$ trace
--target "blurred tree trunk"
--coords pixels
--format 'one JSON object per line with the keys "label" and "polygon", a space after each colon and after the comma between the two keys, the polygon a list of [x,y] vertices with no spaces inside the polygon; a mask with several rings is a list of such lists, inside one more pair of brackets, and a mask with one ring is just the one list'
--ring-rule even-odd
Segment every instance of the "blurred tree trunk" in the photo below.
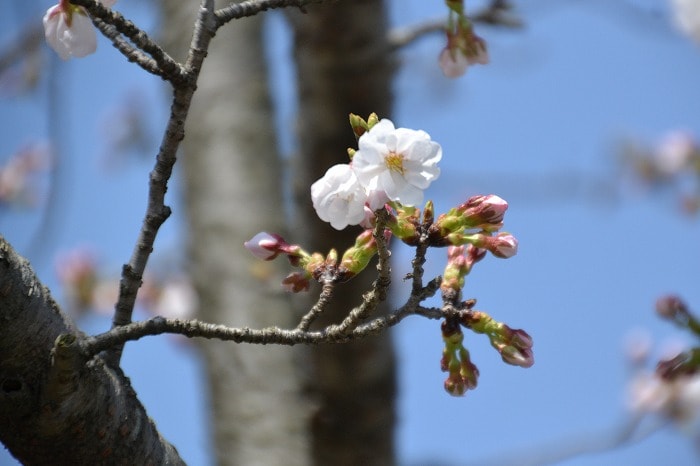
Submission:
{"label": "blurred tree trunk", "polygon": [[[283,232],[279,164],[276,151],[260,33],[260,18],[249,18],[222,29],[216,38],[201,77],[186,131],[183,160],[185,200],[190,224],[191,272],[200,297],[200,317],[210,321],[249,326],[291,325],[292,313],[279,312],[289,305],[279,293],[277,276],[265,287],[251,274],[256,264],[240,245],[260,230]],[[248,464],[389,465],[394,463],[395,359],[389,335],[353,344],[304,349],[305,356],[313,360],[312,370],[306,369],[308,389],[313,398],[315,410],[309,424],[309,405],[299,396],[299,378],[304,371],[294,371],[295,351],[288,348],[265,348],[210,342],[202,344],[211,386],[211,403],[218,464]],[[336,232],[318,220],[310,205],[309,186],[333,164],[347,161],[345,149],[356,144],[347,121],[348,113],[389,115],[391,103],[390,82],[392,69],[385,40],[387,25],[384,3],[376,1],[345,1],[309,7],[307,14],[292,11],[299,92],[299,154],[295,162],[294,185],[296,209],[295,239],[314,251],[351,246],[358,231]],[[194,15],[179,2],[164,1],[163,29],[166,48],[183,52],[190,38],[183,33]],[[337,288],[337,304],[323,322],[337,321],[371,284],[371,276]]]}
{"label": "blurred tree trunk", "polygon": [[[338,232],[319,220],[311,206],[309,186],[334,164],[348,162],[346,148],[357,146],[348,122],[350,112],[366,117],[373,111],[381,117],[389,117],[392,103],[391,86],[393,67],[386,37],[388,27],[386,5],[380,0],[343,0],[309,8],[307,14],[291,10],[288,16],[293,24],[299,107],[297,122],[299,139],[293,177],[296,211],[295,239],[310,249],[325,253],[334,246],[341,252],[353,244],[358,228]],[[351,344],[311,348],[314,364],[308,385],[317,405],[311,424],[313,456],[316,465],[389,465],[395,463],[394,441],[395,407],[395,356],[390,335],[385,335]],[[367,273],[336,288],[335,304],[321,323],[339,322],[351,306],[359,304],[361,294],[369,288],[373,277],[370,265]]]}
{"label": "blurred tree trunk", "polygon": [[[285,261],[261,262],[247,252],[242,243],[260,231],[284,232],[282,205],[280,162],[278,158],[261,36],[262,16],[237,21],[221,29],[214,40],[202,72],[187,123],[181,165],[184,198],[188,219],[190,270],[200,300],[198,317],[206,321],[258,328],[274,325],[285,327],[295,326],[291,306],[280,285]],[[310,463],[307,430],[308,404],[304,400],[296,366],[298,350],[287,347],[269,347],[202,340],[201,344],[210,386],[210,404],[217,465],[305,465]],[[181,59],[188,45],[197,2],[162,0],[164,47]]]}

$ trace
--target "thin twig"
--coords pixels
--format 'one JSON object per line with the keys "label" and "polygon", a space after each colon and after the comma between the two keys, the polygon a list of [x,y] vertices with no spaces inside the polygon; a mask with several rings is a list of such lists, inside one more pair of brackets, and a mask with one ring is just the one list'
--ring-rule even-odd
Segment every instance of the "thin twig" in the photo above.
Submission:
{"label": "thin twig", "polygon": [[390,277],[391,270],[389,261],[390,255],[384,236],[384,232],[389,218],[386,211],[380,210],[376,217],[376,224],[373,231],[373,236],[377,246],[378,262],[377,266],[378,274],[378,278],[373,282],[371,290],[363,296],[362,304],[351,310],[341,323],[331,328],[336,331],[346,334],[358,326],[358,324],[369,317],[373,311],[377,308],[378,304],[386,300],[388,288],[391,282]]}
{"label": "thin twig", "polygon": [[[155,73],[174,84],[182,84],[186,76],[181,66],[172,58],[154,41],[150,38],[146,32],[134,25],[131,21],[127,20],[118,12],[111,10],[95,0],[71,0],[71,4],[82,6],[89,12],[94,24],[99,27],[96,20],[100,20],[107,24],[112,25],[118,32],[126,37],[139,49],[152,57],[161,72]],[[129,50],[123,46],[118,48],[131,62],[136,57],[133,53],[124,53]],[[153,73],[152,67],[149,62],[134,61],[142,67],[147,71]]]}
{"label": "thin twig", "polygon": [[409,45],[419,39],[434,33],[444,32],[446,22],[444,17],[441,17],[406,26],[398,27],[394,28],[389,31],[387,40],[390,45],[391,50],[396,50]]}
{"label": "thin twig", "polygon": [[295,330],[305,331],[309,329],[311,324],[323,313],[331,299],[335,285],[330,279],[328,282],[323,283],[322,290],[317,301],[314,305],[301,319]]}
{"label": "thin twig", "polygon": [[[175,88],[174,97],[169,118],[154,168],[150,173],[148,203],[144,220],[129,263],[123,266],[119,295],[112,324],[113,328],[130,324],[138,290],[142,283],[142,277],[160,227],[170,215],[171,211],[165,204],[165,196],[176,158],[177,150],[184,136],[184,127],[193,94],[196,88],[195,84],[214,33],[212,26],[213,0],[202,0],[202,5],[196,22],[188,59],[185,68],[188,77],[182,81],[183,85]],[[123,346],[110,346],[110,351],[106,356],[107,362],[115,367],[119,362]]]}
{"label": "thin twig", "polygon": [[155,60],[149,57],[131,44],[129,41],[125,40],[119,32],[114,26],[103,21],[97,18],[93,18],[93,24],[101,31],[103,35],[111,41],[116,49],[122,53],[126,57],[128,61],[138,64],[141,68],[150,73],[161,77],[166,80],[168,80],[164,73]]}
{"label": "thin twig", "polygon": [[[444,32],[446,24],[445,17],[431,19],[415,24],[395,28],[389,31],[388,36],[388,40],[391,50],[396,50],[409,45],[419,39],[435,33]],[[509,28],[519,28],[523,26],[523,22],[515,15],[509,12],[512,8],[509,2],[501,0],[495,0],[488,6],[478,11],[469,17],[472,22],[497,26],[503,26]]]}
{"label": "thin twig", "polygon": [[79,343],[84,356],[88,358],[112,348],[122,346],[128,341],[135,341],[147,336],[152,336],[167,333],[184,335],[188,337],[200,337],[240,343],[285,345],[292,346],[302,344],[343,343],[378,334],[386,329],[395,325],[410,315],[420,315],[427,318],[438,319],[445,317],[443,312],[438,308],[410,307],[405,306],[392,313],[372,320],[346,333],[337,326],[330,326],[318,331],[306,331],[298,329],[282,329],[274,326],[262,329],[238,328],[208,323],[197,320],[170,319],[158,317],[113,328],[107,332],[83,339]]}
{"label": "thin twig", "polygon": [[250,0],[238,3],[232,3],[228,6],[215,11],[215,15],[217,23],[217,28],[222,26],[232,20],[252,16],[264,11],[288,7],[297,7],[303,10],[306,5],[317,3],[323,3],[325,0]]}

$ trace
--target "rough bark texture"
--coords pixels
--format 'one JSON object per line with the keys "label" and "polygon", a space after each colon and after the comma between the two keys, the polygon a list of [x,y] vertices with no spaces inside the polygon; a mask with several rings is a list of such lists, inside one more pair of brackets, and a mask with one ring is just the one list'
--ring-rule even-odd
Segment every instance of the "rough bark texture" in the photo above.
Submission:
{"label": "rough bark texture", "polygon": [[[284,261],[260,262],[243,248],[243,243],[259,231],[283,232],[280,163],[278,159],[261,38],[261,16],[237,21],[221,29],[214,40],[202,72],[187,124],[181,163],[189,230],[190,272],[200,299],[199,318],[212,322],[257,328],[273,325],[294,327],[290,298],[281,291]],[[211,413],[217,465],[299,465],[310,464],[307,431],[308,406],[303,397],[295,359],[298,350],[293,348],[238,345],[207,340],[201,342],[210,388]],[[180,58],[188,44],[195,4],[163,0],[163,36],[165,48]]]}
{"label": "rough bark texture", "polygon": [[[91,464],[118,465],[132,464],[137,458],[139,464],[183,464],[174,448],[162,439],[121,370],[108,368],[98,357],[85,364],[80,357],[74,342],[82,336],[59,310],[46,289],[40,284],[26,261],[20,258],[0,236],[0,440],[18,460],[27,465],[72,465]],[[52,355],[52,350],[58,335],[65,335]]]}
{"label": "rough bark texture", "polygon": [[[342,251],[353,243],[358,230],[350,228],[338,233],[319,220],[311,206],[309,186],[334,164],[348,162],[346,149],[357,145],[347,120],[350,111],[366,118],[370,112],[377,112],[382,117],[389,117],[392,99],[390,82],[393,68],[386,41],[387,15],[384,3],[378,0],[342,0],[333,3],[309,7],[307,15],[294,11],[289,14],[294,29],[295,53],[299,99],[298,131],[299,143],[293,179],[298,210],[295,237],[310,249],[325,252],[334,247]],[[393,434],[395,419],[395,357],[390,336],[386,335],[352,344],[330,346],[311,350],[314,360],[313,372],[308,387],[319,403],[312,421],[314,462],[319,465],[389,465],[395,463]],[[373,273],[369,272],[336,289],[335,305],[319,324],[338,322],[351,306],[357,305],[362,292],[368,289]]]}

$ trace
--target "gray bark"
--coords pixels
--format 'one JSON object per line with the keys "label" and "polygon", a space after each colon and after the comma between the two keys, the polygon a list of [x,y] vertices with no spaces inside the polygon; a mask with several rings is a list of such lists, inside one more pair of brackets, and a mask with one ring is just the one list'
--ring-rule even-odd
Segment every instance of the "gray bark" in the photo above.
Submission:
{"label": "gray bark", "polygon": [[[137,457],[140,464],[183,464],[175,449],[160,436],[121,370],[107,367],[99,356],[86,363],[80,356],[75,343],[83,336],[57,307],[47,290],[37,279],[26,260],[20,258],[4,239],[0,237],[0,377],[0,440],[18,460],[27,465],[85,465],[89,464],[120,465],[132,464]],[[52,349],[59,335],[63,335],[53,354]]]}
{"label": "gray bark", "polygon": [[[261,262],[243,249],[243,243],[259,231],[284,232],[280,164],[277,152],[261,37],[261,16],[240,20],[221,29],[212,43],[189,115],[181,160],[184,185],[183,193],[188,219],[190,270],[200,301],[198,318],[212,322],[257,328],[269,326],[294,327],[294,317],[288,296],[282,292],[280,283],[286,269],[284,261]],[[205,340],[200,345],[207,370],[217,465],[309,464],[307,426],[308,406],[302,393],[295,348],[232,344]],[[181,56],[190,42],[184,32],[191,26],[195,6],[178,1],[163,1],[163,36],[165,48]]]}

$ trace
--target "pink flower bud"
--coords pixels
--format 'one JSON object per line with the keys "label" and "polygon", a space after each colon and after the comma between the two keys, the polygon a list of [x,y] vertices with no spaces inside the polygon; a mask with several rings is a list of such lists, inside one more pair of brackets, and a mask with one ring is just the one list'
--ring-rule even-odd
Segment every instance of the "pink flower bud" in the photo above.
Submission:
{"label": "pink flower bud", "polygon": [[488,248],[494,256],[502,258],[509,258],[517,254],[518,246],[518,242],[515,237],[508,233],[499,233],[497,236],[489,237],[488,244],[489,242]]}
{"label": "pink flower bud", "polygon": [[511,344],[515,347],[521,349],[531,349],[533,345],[533,341],[531,336],[528,333],[521,329],[517,329],[513,330],[509,329],[510,337]]}
{"label": "pink flower bud", "polygon": [[472,34],[466,46],[465,54],[470,64],[480,64],[485,65],[489,63],[490,59],[487,49],[486,42],[480,37],[475,34]]}
{"label": "pink flower bud", "polygon": [[478,248],[468,243],[467,247],[467,251],[466,256],[468,268],[470,271],[474,264],[482,260],[486,256],[487,250],[485,249]]}
{"label": "pink flower bud", "polygon": [[452,49],[445,47],[441,52],[438,59],[439,65],[444,75],[449,78],[456,78],[466,73],[469,63],[466,57],[456,49]]}
{"label": "pink flower bud", "polygon": [[467,388],[460,377],[454,376],[451,374],[444,382],[444,388],[446,392],[453,396],[462,396],[466,393]]}
{"label": "pink flower bud", "polygon": [[97,45],[97,40],[94,27],[84,8],[73,6],[66,1],[62,1],[48,9],[43,19],[46,40],[50,47],[54,49],[62,59],[66,60],[72,57],[83,57],[95,52]]}
{"label": "pink flower bud", "polygon": [[465,208],[464,216],[466,217],[466,223],[468,227],[480,227],[484,229],[491,230],[501,228],[505,213],[508,208],[508,203],[497,195],[490,195],[485,195],[475,196],[471,198],[463,205]]}
{"label": "pink flower bud", "polygon": [[286,244],[282,237],[276,234],[270,234],[266,232],[260,232],[254,236],[251,240],[245,242],[244,245],[255,257],[265,260],[273,260],[281,251],[282,246]]}
{"label": "pink flower bud", "polygon": [[500,351],[501,356],[503,361],[509,364],[525,368],[531,367],[534,363],[534,355],[531,349],[520,349],[513,346],[504,346]]}
{"label": "pink flower bud", "polygon": [[660,297],[656,302],[656,311],[658,315],[664,318],[680,322],[682,321],[687,322],[689,312],[686,305],[679,297],[671,295]]}

